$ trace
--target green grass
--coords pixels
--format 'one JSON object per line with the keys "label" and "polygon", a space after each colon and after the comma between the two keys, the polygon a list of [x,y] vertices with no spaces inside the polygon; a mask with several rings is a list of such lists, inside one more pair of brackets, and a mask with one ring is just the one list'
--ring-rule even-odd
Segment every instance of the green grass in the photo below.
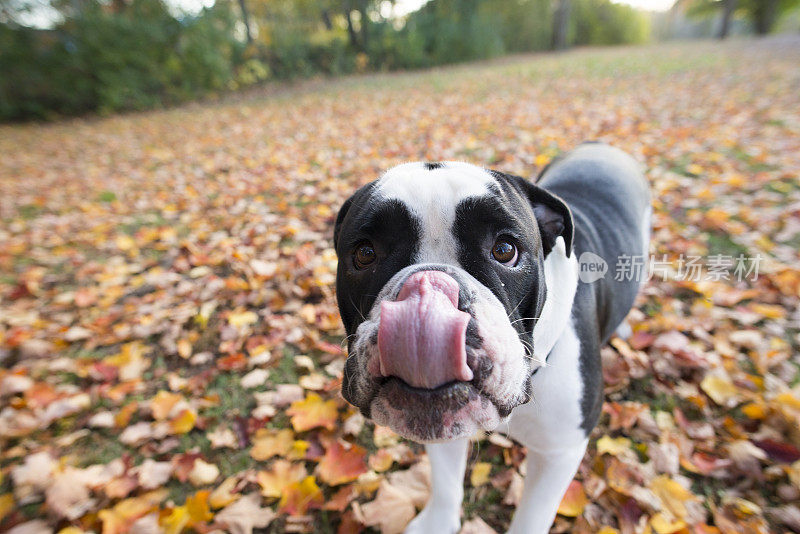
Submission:
{"label": "green grass", "polygon": [[748,256],[749,252],[745,247],[735,242],[729,235],[722,232],[709,232],[706,239],[708,248],[708,256],[713,256],[717,255],[737,257],[740,255]]}

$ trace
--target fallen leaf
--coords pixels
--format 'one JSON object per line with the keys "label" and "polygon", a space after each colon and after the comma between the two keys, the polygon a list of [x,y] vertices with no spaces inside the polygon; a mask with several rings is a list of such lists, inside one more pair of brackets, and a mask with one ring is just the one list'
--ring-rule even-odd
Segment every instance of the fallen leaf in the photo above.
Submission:
{"label": "fallen leaf", "polygon": [[367,471],[366,466],[366,449],[357,445],[352,445],[346,446],[338,441],[334,441],[328,448],[325,454],[318,464],[317,472],[323,482],[333,486],[340,485],[354,480]]}
{"label": "fallen leaf", "polygon": [[331,430],[335,429],[338,416],[338,412],[336,406],[336,402],[333,400],[324,401],[317,393],[311,393],[303,400],[293,402],[287,412],[291,417],[292,426],[296,432],[303,432],[317,427],[321,427]]}

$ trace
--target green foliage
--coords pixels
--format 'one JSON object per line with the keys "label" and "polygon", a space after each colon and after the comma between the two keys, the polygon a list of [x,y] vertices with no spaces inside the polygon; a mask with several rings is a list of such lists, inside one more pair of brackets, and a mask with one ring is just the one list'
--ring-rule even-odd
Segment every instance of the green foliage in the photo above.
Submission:
{"label": "green foliage", "polygon": [[86,3],[80,16],[66,21],[51,31],[0,25],[0,69],[7,74],[0,79],[0,119],[47,118],[55,114],[72,114],[90,111],[109,112],[121,110],[144,109],[197,97],[207,92],[224,89],[234,76],[234,59],[236,44],[230,37],[234,22],[227,10],[216,8],[206,9],[196,17],[179,20],[171,15],[162,0],[133,0],[121,13],[110,12],[99,4]]}
{"label": "green foliage", "polygon": [[[272,78],[294,78],[317,74],[336,75],[355,71],[409,69],[499,56],[505,53],[544,50],[550,47],[553,21],[552,0],[433,0],[403,19],[387,18],[381,11],[385,4],[376,0],[352,0],[348,2],[297,0],[244,0],[253,41],[245,43],[240,2],[223,0],[193,16],[173,14],[165,0],[80,0],[71,2],[49,0],[62,18],[51,30],[23,27],[11,17],[0,20],[0,120],[38,119],[89,112],[105,113],[153,108],[259,83]],[[572,0],[572,45],[639,43],[648,37],[648,21],[640,12],[607,0]]]}
{"label": "green foliage", "polygon": [[611,3],[607,0],[572,0],[571,35],[571,43],[578,45],[608,45],[628,43],[641,43],[647,41],[650,33],[649,21],[645,14],[627,5]]}

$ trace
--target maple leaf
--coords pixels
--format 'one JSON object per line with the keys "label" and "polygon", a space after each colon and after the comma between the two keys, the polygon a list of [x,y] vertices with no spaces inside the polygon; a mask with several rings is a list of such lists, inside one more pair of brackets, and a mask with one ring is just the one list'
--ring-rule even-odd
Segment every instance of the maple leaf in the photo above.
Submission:
{"label": "maple leaf", "polygon": [[317,427],[321,427],[331,430],[335,429],[338,416],[336,404],[334,400],[324,401],[317,393],[311,393],[305,399],[293,402],[287,412],[291,417],[292,426],[296,432],[303,432]]}
{"label": "maple leaf", "polygon": [[365,525],[378,527],[384,534],[396,534],[402,532],[415,515],[416,511],[413,501],[400,489],[384,481],[380,485],[375,500],[360,506]]}
{"label": "maple leaf", "polygon": [[333,486],[340,485],[354,480],[367,471],[366,464],[366,449],[357,445],[350,445],[347,447],[338,441],[334,441],[327,449],[325,454],[317,466],[317,472],[323,482]]}
{"label": "maple leaf", "polygon": [[276,516],[275,512],[268,508],[261,508],[261,497],[256,493],[252,493],[242,497],[232,504],[229,505],[216,514],[215,521],[223,525],[233,534],[252,534],[254,528],[266,528]]}
{"label": "maple leaf", "polygon": [[287,455],[293,447],[295,441],[292,431],[287,429],[276,431],[265,429],[259,429],[256,433],[253,439],[253,447],[251,448],[250,455],[253,459],[260,461],[264,461],[276,455],[283,456]]}
{"label": "maple leaf", "polygon": [[309,476],[300,481],[294,482],[286,486],[279,502],[280,510],[291,515],[303,515],[311,508],[318,508],[324,503],[324,497],[313,476]]}
{"label": "maple leaf", "polygon": [[291,484],[305,479],[308,475],[304,465],[299,463],[294,464],[286,460],[280,459],[275,462],[269,471],[259,471],[256,478],[261,488],[262,495],[269,498],[278,498],[282,496],[285,488]]}

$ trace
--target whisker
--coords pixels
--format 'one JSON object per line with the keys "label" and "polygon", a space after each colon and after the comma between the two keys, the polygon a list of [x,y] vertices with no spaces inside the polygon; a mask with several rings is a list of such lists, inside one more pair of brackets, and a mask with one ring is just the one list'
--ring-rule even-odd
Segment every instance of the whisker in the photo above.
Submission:
{"label": "whisker", "polygon": [[537,320],[541,318],[539,317],[524,317],[526,318],[522,318],[512,321],[511,322],[512,325],[518,322],[524,321],[527,320]]}

